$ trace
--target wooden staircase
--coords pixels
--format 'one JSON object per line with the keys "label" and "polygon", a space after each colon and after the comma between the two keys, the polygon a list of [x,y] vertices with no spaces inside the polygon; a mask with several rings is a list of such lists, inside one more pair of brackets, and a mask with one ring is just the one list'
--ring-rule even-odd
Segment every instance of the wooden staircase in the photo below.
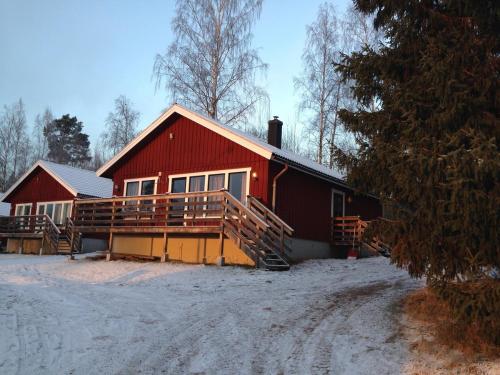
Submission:
{"label": "wooden staircase", "polygon": [[60,232],[58,237],[57,252],[59,254],[63,254],[70,255],[72,258],[75,253],[79,253],[81,249],[81,234],[75,230],[73,222],[71,218],[67,218],[64,228]]}
{"label": "wooden staircase", "polygon": [[223,234],[235,242],[237,246],[253,259],[257,267],[263,267],[269,270],[275,271],[288,270],[290,267],[286,252],[291,250],[287,247],[286,240],[288,233],[293,233],[293,230],[276,215],[265,206],[252,197],[248,197],[247,206],[243,204],[226,191],[224,191],[223,202],[223,212],[222,219]]}
{"label": "wooden staircase", "polygon": [[333,219],[332,228],[332,241],[335,246],[344,246],[352,248],[356,250],[361,251],[363,248],[376,254],[379,254],[386,257],[390,257],[391,250],[390,246],[386,244],[376,237],[370,238],[364,238],[364,234],[370,223],[369,221],[364,221],[358,216],[346,216],[342,217],[337,217]]}

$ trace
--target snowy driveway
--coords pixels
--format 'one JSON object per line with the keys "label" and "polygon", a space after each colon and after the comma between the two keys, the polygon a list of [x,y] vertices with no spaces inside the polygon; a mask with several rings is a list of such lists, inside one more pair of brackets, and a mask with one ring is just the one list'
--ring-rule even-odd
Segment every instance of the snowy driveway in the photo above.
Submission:
{"label": "snowy driveway", "polygon": [[0,374],[115,374],[160,373],[185,374],[399,374],[408,357],[407,347],[399,332],[399,301],[408,291],[422,285],[388,263],[386,258],[374,258],[355,261],[337,260],[319,260],[306,262],[282,273],[231,267],[217,268],[212,266],[115,261],[109,262],[84,259],[69,261],[63,256],[36,256],[0,254]]}

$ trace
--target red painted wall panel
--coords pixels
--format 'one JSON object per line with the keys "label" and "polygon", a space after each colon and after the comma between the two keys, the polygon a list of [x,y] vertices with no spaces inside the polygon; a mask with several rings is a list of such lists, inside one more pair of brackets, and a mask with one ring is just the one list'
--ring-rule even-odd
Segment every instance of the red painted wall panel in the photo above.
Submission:
{"label": "red painted wall panel", "polygon": [[[251,167],[253,172],[257,173],[257,179],[250,178],[250,194],[268,202],[268,160],[253,152],[186,118],[177,115],[171,117],[124,157],[103,176],[112,178],[115,186],[112,194],[120,196],[124,193],[124,179],[158,176],[159,172],[163,173],[157,185],[157,193],[164,193],[168,191],[168,175],[216,170],[243,168]],[[169,138],[171,133],[174,139]]]}
{"label": "red painted wall panel", "polygon": [[36,206],[37,202],[54,201],[69,200],[73,200],[74,196],[48,173],[40,167],[38,167],[19,186],[12,192],[7,200],[11,205],[11,215],[14,215],[15,211],[15,205],[19,203],[32,203],[32,210],[31,214],[36,214]]}
{"label": "red painted wall panel", "polygon": [[[367,220],[382,216],[382,209],[377,199],[365,196],[355,195],[351,190],[292,168],[289,168],[277,181],[276,213],[295,230],[295,237],[319,241],[329,241],[331,233],[331,194],[332,188],[345,192],[345,215],[358,215]],[[271,162],[269,182],[272,195],[272,180],[285,166],[276,162]],[[351,197],[351,203],[348,202],[348,197]]]}

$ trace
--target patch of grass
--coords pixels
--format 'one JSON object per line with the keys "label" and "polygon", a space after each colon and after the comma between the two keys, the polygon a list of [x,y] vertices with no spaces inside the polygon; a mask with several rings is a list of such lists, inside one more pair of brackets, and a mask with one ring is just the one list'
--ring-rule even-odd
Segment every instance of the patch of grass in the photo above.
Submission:
{"label": "patch of grass", "polygon": [[467,325],[460,321],[454,318],[451,310],[447,303],[439,298],[433,291],[427,288],[423,288],[414,292],[407,297],[404,304],[404,311],[410,318],[422,323],[433,337],[432,341],[427,340],[417,344],[415,349],[425,351],[431,353],[436,350],[435,344],[441,345],[449,349],[456,350],[463,354],[463,359],[472,362],[488,360],[492,360],[500,358],[500,347],[493,344],[482,338],[477,327],[473,325]]}

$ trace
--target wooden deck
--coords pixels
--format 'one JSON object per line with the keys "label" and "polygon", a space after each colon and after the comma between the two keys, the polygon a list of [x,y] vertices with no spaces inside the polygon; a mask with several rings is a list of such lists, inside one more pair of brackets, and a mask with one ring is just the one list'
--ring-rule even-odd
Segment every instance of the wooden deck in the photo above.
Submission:
{"label": "wooden deck", "polygon": [[164,234],[165,252],[162,258],[166,258],[166,244],[170,235],[195,234],[219,234],[220,258],[224,257],[223,240],[228,237],[257,264],[261,264],[270,269],[288,269],[287,255],[291,250],[288,244],[289,237],[293,234],[293,230],[276,215],[252,197],[248,197],[248,204],[246,205],[236,199],[225,190],[219,191],[108,198],[104,199],[87,199],[75,200],[73,216],[74,230],[80,233],[110,233],[109,248],[112,248],[114,234]]}

